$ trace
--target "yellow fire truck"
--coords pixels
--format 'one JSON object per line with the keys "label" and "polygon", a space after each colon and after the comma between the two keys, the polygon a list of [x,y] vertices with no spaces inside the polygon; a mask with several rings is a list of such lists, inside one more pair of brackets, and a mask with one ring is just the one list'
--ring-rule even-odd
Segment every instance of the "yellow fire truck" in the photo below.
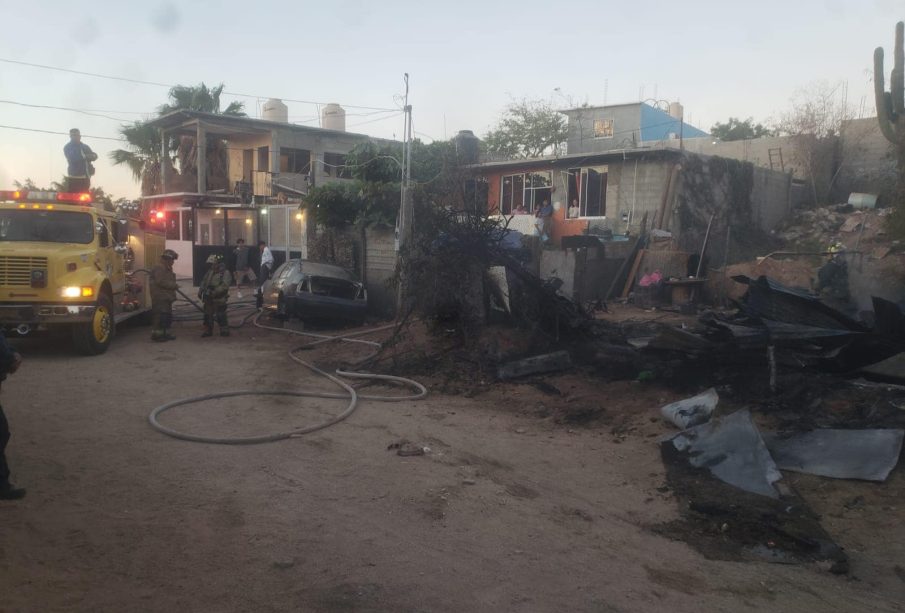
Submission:
{"label": "yellow fire truck", "polygon": [[102,203],[94,204],[89,193],[19,191],[0,191],[0,326],[24,336],[35,331],[61,327],[70,328],[74,344],[81,353],[92,355],[103,353],[113,339],[117,323],[150,310],[148,275],[141,272],[157,263],[166,244],[162,216],[154,212],[135,210],[107,211]]}

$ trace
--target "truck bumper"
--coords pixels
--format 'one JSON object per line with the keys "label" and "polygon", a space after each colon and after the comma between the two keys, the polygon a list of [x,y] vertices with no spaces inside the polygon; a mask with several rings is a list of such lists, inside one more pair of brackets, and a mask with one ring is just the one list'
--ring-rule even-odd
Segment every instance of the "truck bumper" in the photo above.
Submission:
{"label": "truck bumper", "polygon": [[96,307],[92,304],[6,304],[0,306],[0,325],[9,327],[24,324],[33,326],[92,322]]}

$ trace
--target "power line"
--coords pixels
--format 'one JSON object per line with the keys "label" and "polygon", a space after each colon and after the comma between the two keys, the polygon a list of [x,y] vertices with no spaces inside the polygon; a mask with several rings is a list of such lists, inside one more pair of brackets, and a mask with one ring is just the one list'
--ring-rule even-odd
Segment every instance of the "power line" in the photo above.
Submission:
{"label": "power line", "polygon": [[356,127],[380,121],[396,118],[404,113],[402,111],[398,111],[390,115],[383,116],[378,118],[349,125],[348,128]]}
{"label": "power line", "polygon": [[[145,85],[164,87],[171,89],[174,85],[164,83],[96,73],[21,61],[4,58],[0,58],[0,62],[67,73]],[[397,111],[401,109],[344,104],[343,107],[380,111]],[[273,96],[265,96],[225,91],[221,93],[232,96],[256,99],[265,98],[273,98]],[[320,105],[325,105],[330,103],[286,98],[277,98],[285,102]]]}
{"label": "power line", "polygon": [[60,107],[48,105],[40,105],[8,100],[0,100],[0,104],[7,104],[31,108],[46,110],[58,110],[78,113],[90,116],[108,119],[119,122],[130,121],[126,119],[114,117],[98,112],[67,107]]}
{"label": "power line", "polygon": [[[42,133],[60,135],[69,136],[69,132],[55,131],[22,127],[18,126],[0,125],[0,128],[23,131]],[[126,139],[122,138],[111,137],[91,135],[81,135],[84,137],[96,139],[122,142],[126,142]]]}

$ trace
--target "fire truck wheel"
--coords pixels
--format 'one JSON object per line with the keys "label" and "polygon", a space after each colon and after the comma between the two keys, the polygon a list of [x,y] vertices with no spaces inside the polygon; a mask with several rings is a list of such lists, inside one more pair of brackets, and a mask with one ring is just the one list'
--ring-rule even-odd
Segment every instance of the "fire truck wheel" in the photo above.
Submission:
{"label": "fire truck wheel", "polygon": [[75,325],[73,329],[73,340],[79,352],[88,355],[97,355],[105,352],[111,343],[114,334],[115,326],[113,315],[113,304],[108,294],[102,293],[98,299],[93,320],[89,322]]}

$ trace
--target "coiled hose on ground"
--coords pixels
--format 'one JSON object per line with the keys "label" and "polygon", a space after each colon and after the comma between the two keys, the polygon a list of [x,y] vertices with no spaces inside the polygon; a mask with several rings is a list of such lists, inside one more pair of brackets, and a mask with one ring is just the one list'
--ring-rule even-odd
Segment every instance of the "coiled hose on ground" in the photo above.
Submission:
{"label": "coiled hose on ground", "polygon": [[[300,390],[244,390],[206,394],[177,400],[158,406],[151,411],[148,418],[152,427],[166,435],[183,440],[205,443],[238,445],[267,443],[297,437],[326,428],[346,419],[356,410],[359,400],[371,400],[385,402],[394,402],[420,399],[427,395],[427,389],[416,381],[401,377],[348,371],[337,369],[333,375],[294,355],[299,351],[330,342],[357,343],[380,349],[381,343],[360,339],[356,337],[391,329],[394,325],[377,327],[341,336],[333,336],[268,326],[260,323],[260,314],[253,321],[257,327],[318,339],[290,349],[289,354],[291,359],[330,381],[342,389],[344,393],[319,392]],[[323,422],[297,429],[273,434],[247,437],[213,437],[189,434],[162,425],[158,418],[165,412],[176,407],[223,398],[256,395],[323,398],[348,400],[348,405],[341,413]],[[362,395],[340,377],[350,379],[373,380],[388,382],[409,386],[418,391],[414,394],[390,396]]]}

